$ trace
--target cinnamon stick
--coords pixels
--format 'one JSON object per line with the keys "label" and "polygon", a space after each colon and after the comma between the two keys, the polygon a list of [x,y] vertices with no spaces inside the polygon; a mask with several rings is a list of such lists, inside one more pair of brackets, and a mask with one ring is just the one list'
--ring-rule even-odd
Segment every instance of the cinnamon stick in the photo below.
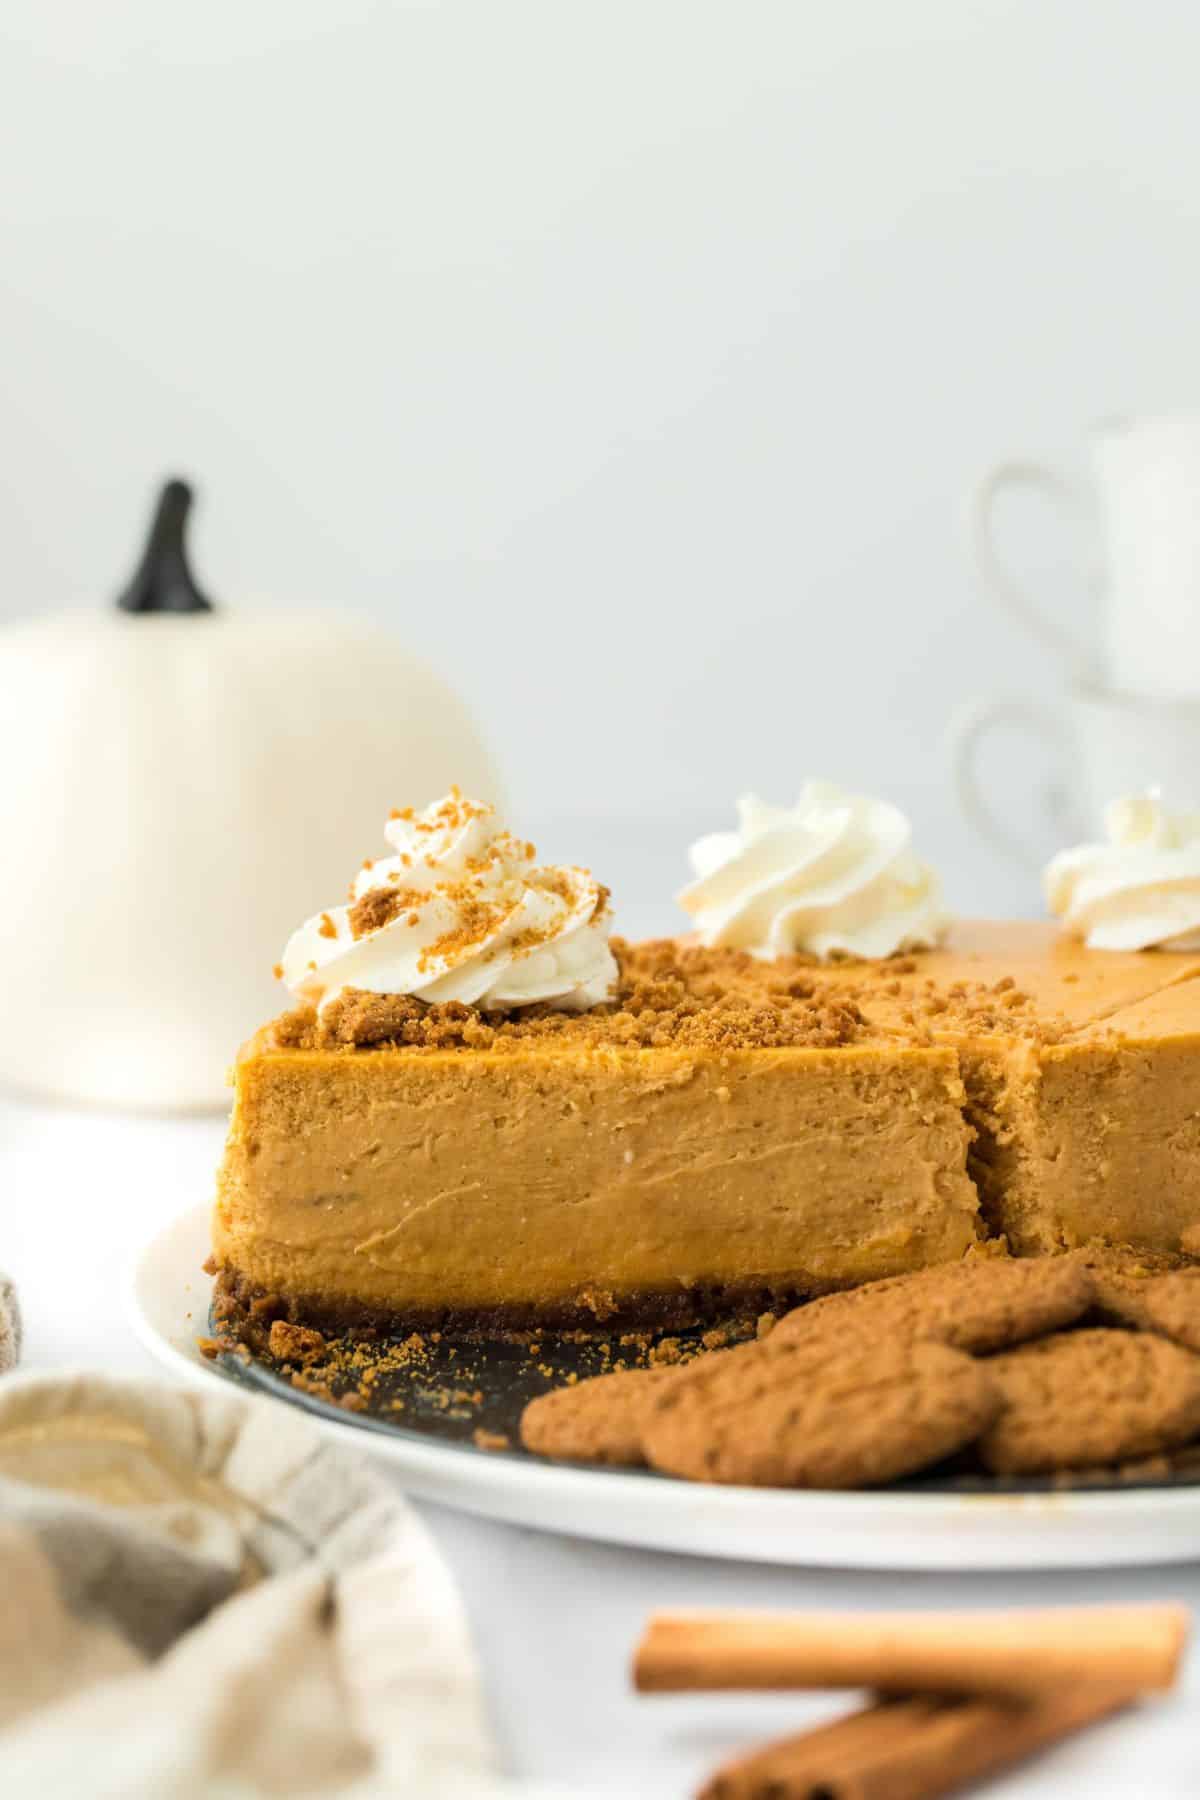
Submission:
{"label": "cinnamon stick", "polygon": [[1167,1689],[1174,1683],[1187,1637],[1190,1614],[1179,1605],[1146,1605],[959,1614],[690,1613],[653,1616],[634,1655],[634,1683],[640,1691],[865,1687],[883,1692],[994,1695],[1026,1698],[1057,1686],[1100,1686],[1126,1693]]}
{"label": "cinnamon stick", "polygon": [[1034,1752],[1131,1703],[1135,1696],[1108,1688],[1061,1689],[1027,1702],[925,1696],[880,1702],[816,1730],[783,1739],[725,1765],[700,1791],[699,1800],[931,1800],[1018,1762]]}

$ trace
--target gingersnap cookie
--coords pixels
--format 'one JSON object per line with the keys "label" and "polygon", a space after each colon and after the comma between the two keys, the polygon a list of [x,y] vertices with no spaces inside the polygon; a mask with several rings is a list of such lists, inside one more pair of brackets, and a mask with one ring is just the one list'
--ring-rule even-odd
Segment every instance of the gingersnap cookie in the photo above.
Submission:
{"label": "gingersnap cookie", "polygon": [[789,1355],[775,1351],[772,1338],[693,1365],[652,1397],[642,1420],[642,1443],[648,1462],[658,1470],[693,1480],[766,1486],[847,1489],[884,1483],[930,1465],[973,1441],[995,1419],[1002,1402],[983,1365],[939,1344],[851,1345],[832,1350],[828,1343],[795,1346]]}
{"label": "gingersnap cookie", "polygon": [[1200,1352],[1200,1269],[1186,1269],[1163,1275],[1152,1282],[1146,1305],[1148,1328],[1159,1332],[1192,1351]]}
{"label": "gingersnap cookie", "polygon": [[1115,1283],[1144,1281],[1154,1276],[1190,1266],[1187,1260],[1178,1253],[1137,1249],[1129,1246],[1092,1244],[1067,1252],[1065,1261],[1083,1266],[1097,1283],[1111,1280]]}
{"label": "gingersnap cookie", "polygon": [[1092,1328],[1056,1335],[991,1358],[984,1366],[1003,1397],[1004,1409],[981,1437],[977,1451],[988,1470],[1005,1475],[1036,1474],[1124,1462],[1180,1447],[1200,1434],[1200,1358],[1159,1336],[1113,1328]]}
{"label": "gingersnap cookie", "polygon": [[1134,1485],[1151,1485],[1176,1479],[1194,1482],[1200,1478],[1200,1444],[1194,1443],[1180,1448],[1101,1467],[1056,1471],[1055,1485],[1066,1491],[1101,1485],[1117,1488]]}
{"label": "gingersnap cookie", "polygon": [[525,1405],[520,1422],[521,1441],[527,1450],[556,1459],[590,1461],[616,1466],[638,1467],[645,1465],[640,1426],[650,1399],[683,1372],[677,1367],[616,1371],[548,1392]]}
{"label": "gingersnap cookie", "polygon": [[1200,1268],[1182,1264],[1177,1256],[1101,1247],[1073,1252],[1070,1259],[1086,1268],[1095,1289],[1097,1310],[1108,1319],[1143,1330],[1153,1330],[1200,1352]]}
{"label": "gingersnap cookie", "polygon": [[769,1343],[777,1350],[814,1340],[820,1334],[886,1337],[888,1343],[930,1341],[977,1354],[1003,1349],[1077,1322],[1092,1304],[1093,1291],[1088,1268],[1067,1257],[1021,1260],[997,1257],[981,1257],[882,1280],[815,1300],[787,1314],[772,1331]]}

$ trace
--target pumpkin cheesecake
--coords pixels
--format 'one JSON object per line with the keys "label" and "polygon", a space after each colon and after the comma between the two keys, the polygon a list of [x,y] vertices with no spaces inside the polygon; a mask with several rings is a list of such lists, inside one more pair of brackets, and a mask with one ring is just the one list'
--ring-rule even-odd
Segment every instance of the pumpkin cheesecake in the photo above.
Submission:
{"label": "pumpkin cheesecake", "polygon": [[456,793],[423,814],[396,814],[386,829],[394,854],[360,871],[348,904],[314,916],[288,944],[281,969],[299,1002],[243,1048],[212,1228],[220,1310],[227,1319],[281,1317],[332,1328],[351,1325],[480,1327],[641,1322],[684,1323],[985,1253],[1041,1254],[1097,1242],[1174,1252],[1200,1216],[1200,956],[1187,949],[1095,950],[1046,923],[946,924],[932,874],[915,859],[894,810],[821,788],[807,791],[795,813],[750,812],[739,832],[697,847],[697,879],[683,897],[702,938],[631,944],[612,938],[608,893],[583,870],[538,868],[533,851]]}

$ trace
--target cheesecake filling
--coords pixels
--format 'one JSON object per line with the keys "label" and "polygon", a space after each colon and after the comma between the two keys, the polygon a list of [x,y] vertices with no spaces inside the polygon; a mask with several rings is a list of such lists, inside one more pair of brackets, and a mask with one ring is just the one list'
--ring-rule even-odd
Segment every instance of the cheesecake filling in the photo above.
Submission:
{"label": "cheesecake filling", "polygon": [[222,1267],[264,1292],[285,1298],[298,1320],[317,1323],[371,1314],[390,1321],[595,1323],[615,1318],[693,1322],[734,1299],[768,1305],[963,1255],[978,1239],[976,1195],[965,1169],[969,1138],[954,1052],[932,1048],[882,1062],[869,1047],[745,1049],[701,1061],[686,1047],[570,1055],[434,1052],[391,1057],[384,1082],[372,1077],[372,1053],[333,1053],[319,1105],[305,1083],[305,1055],[266,1057],[245,1067],[215,1221],[215,1248]]}

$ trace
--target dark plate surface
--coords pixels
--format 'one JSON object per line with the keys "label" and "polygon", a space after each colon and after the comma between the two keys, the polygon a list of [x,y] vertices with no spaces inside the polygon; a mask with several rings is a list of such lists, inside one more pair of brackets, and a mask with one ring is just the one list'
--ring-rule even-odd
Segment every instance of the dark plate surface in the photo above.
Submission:
{"label": "dark plate surface", "polygon": [[[398,1439],[451,1446],[468,1456],[501,1456],[536,1466],[543,1462],[520,1447],[519,1420],[527,1402],[574,1377],[582,1380],[620,1365],[635,1366],[645,1362],[647,1345],[622,1346],[619,1341],[577,1342],[548,1333],[536,1341],[428,1339],[386,1342],[364,1360],[372,1372],[365,1383],[361,1365],[328,1384],[333,1397],[297,1386],[269,1357],[246,1359],[226,1352],[218,1360],[224,1372],[246,1387],[284,1400],[320,1418]],[[1200,1486],[1200,1449],[1190,1450],[1188,1466],[1164,1473],[1132,1472],[1117,1477],[1103,1472],[1009,1480],[983,1475],[962,1464],[946,1465],[886,1490],[906,1493],[1005,1495],[1062,1491],[1091,1491]],[[686,1352],[701,1333],[672,1333]],[[353,1411],[336,1402],[342,1393],[352,1392],[360,1403]],[[650,1471],[627,1471],[651,1482],[672,1479]]]}

